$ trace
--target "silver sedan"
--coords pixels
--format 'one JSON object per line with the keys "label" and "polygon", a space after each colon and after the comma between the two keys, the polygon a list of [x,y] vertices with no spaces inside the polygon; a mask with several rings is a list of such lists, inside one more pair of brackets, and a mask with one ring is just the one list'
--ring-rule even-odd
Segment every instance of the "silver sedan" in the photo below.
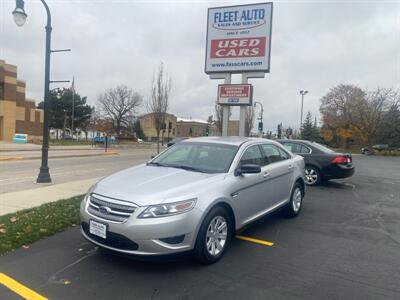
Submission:
{"label": "silver sedan", "polygon": [[289,217],[295,217],[300,213],[305,192],[304,177],[304,162],[302,157],[293,155],[276,142],[264,139],[229,137],[206,137],[185,140],[167,149],[145,164],[126,169],[101,180],[90,189],[81,204],[81,232],[86,239],[103,248],[128,254],[141,255],[160,255],[193,250],[196,258],[203,263],[213,263],[220,259],[229,245],[236,231],[246,225],[267,214],[280,209]]}

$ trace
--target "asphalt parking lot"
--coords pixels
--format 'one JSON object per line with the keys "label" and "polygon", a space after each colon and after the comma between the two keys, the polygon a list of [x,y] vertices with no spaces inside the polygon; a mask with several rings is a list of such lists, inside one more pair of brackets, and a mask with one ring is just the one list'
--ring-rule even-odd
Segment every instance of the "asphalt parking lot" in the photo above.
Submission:
{"label": "asphalt parking lot", "polygon": [[[400,299],[400,158],[355,156],[356,174],[350,178],[329,183],[322,187],[308,188],[302,212],[298,218],[286,219],[276,215],[265,218],[243,231],[242,235],[273,242],[273,247],[236,239],[222,260],[212,266],[202,266],[186,257],[179,257],[165,261],[136,261],[103,253],[82,238],[77,227],[33,244],[27,249],[21,249],[0,258],[0,272],[14,279],[48,299],[217,299]],[[23,299],[0,283],[0,300]]]}

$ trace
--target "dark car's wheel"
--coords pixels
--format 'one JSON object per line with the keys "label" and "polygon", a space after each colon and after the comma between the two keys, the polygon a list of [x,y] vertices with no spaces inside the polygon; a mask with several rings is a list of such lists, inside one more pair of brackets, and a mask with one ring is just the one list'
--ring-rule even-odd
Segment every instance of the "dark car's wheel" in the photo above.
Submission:
{"label": "dark car's wheel", "polygon": [[194,251],[196,259],[203,264],[212,264],[219,260],[223,255],[231,240],[232,232],[232,221],[230,215],[224,207],[214,207],[205,218],[201,226],[198,234]]}
{"label": "dark car's wheel", "polygon": [[313,166],[306,166],[305,169],[305,183],[308,185],[313,186],[321,184],[322,180],[320,170]]}
{"label": "dark car's wheel", "polygon": [[283,212],[286,217],[288,217],[292,218],[297,216],[300,212],[302,207],[303,199],[304,194],[302,185],[298,182],[297,181],[293,188],[291,195],[290,201],[286,206]]}

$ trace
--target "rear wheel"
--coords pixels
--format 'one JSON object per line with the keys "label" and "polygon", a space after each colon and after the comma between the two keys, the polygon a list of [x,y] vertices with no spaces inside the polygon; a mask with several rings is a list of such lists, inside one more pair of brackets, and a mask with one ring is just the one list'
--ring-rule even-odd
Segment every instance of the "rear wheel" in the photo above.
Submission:
{"label": "rear wheel", "polygon": [[305,183],[308,185],[313,186],[321,184],[322,180],[320,171],[315,167],[313,166],[306,166],[305,171]]}
{"label": "rear wheel", "polygon": [[297,181],[293,188],[291,195],[290,201],[286,206],[284,210],[284,213],[286,217],[288,217],[292,218],[297,216],[300,212],[302,207],[304,192],[303,194],[303,189],[302,185],[298,182]]}
{"label": "rear wheel", "polygon": [[232,223],[231,218],[227,210],[222,207],[214,207],[205,218],[201,226],[198,234],[194,251],[196,259],[203,264],[211,264],[217,262],[223,255],[231,240],[232,231]]}

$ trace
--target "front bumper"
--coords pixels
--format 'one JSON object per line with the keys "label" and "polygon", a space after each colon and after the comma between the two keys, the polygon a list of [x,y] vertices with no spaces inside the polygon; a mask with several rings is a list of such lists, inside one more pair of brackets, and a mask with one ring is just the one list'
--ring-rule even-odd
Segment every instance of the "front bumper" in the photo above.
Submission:
{"label": "front bumper", "polygon": [[[81,232],[85,239],[101,247],[122,253],[136,255],[163,255],[176,253],[186,251],[193,249],[196,239],[196,233],[202,217],[202,212],[195,208],[185,213],[167,217],[143,219],[137,218],[147,207],[140,207],[123,223],[110,222],[92,215],[88,213],[83,202],[80,209],[81,223]],[[89,231],[89,221],[92,220],[107,225],[107,240],[91,234]],[[181,237],[176,239],[173,237]]]}

